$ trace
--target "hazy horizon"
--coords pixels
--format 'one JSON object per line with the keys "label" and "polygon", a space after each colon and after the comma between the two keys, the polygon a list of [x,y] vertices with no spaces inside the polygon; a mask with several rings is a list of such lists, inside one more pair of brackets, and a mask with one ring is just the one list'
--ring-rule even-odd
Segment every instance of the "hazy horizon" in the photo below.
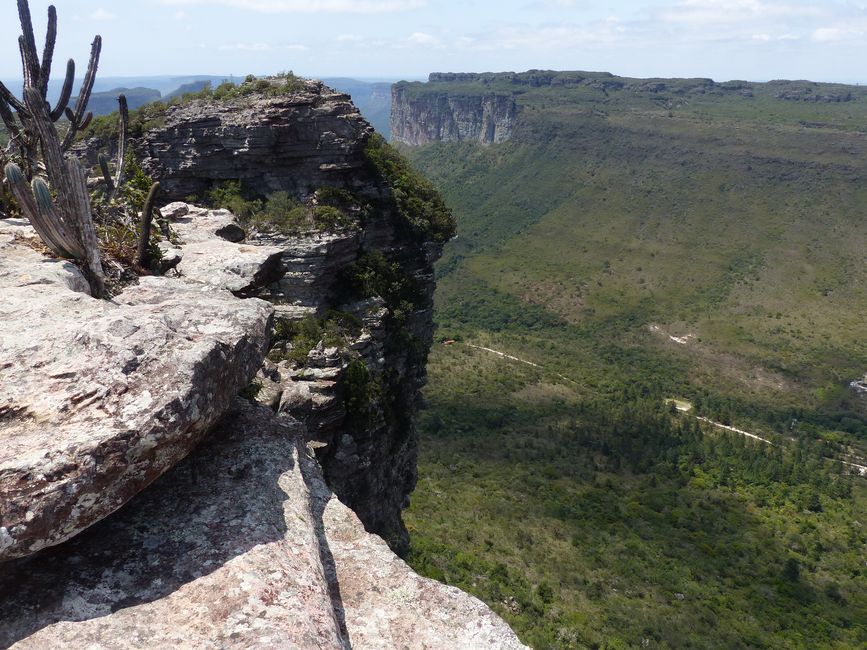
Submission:
{"label": "hazy horizon", "polygon": [[[867,4],[830,0],[819,5],[801,0],[618,0],[602,3],[585,0],[504,0],[495,5],[477,0],[269,0],[133,0],[122,4],[93,0],[56,0],[60,24],[56,61],[75,58],[82,73],[93,34],[100,33],[104,40],[100,77],[122,77],[268,74],[290,69],[307,77],[340,77],[389,80],[426,78],[430,72],[522,71],[532,69],[605,71],[628,77],[708,77],[720,81],[733,80],[808,79],[812,81],[858,83],[867,81],[862,62],[867,59]],[[5,2],[0,10],[0,79],[20,76],[17,40],[19,28],[15,3]],[[30,1],[40,44],[49,2]]]}

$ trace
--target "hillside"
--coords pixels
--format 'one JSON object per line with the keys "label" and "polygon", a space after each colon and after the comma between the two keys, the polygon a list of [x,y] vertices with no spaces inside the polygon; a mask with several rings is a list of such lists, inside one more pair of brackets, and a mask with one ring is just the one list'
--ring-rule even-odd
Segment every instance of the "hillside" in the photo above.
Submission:
{"label": "hillside", "polygon": [[[438,267],[437,319],[440,339],[457,340],[433,353],[418,487],[408,519],[417,568],[473,591],[501,612],[535,647],[852,647],[866,641],[867,595],[856,559],[864,543],[865,485],[830,458],[859,459],[867,446],[867,402],[849,384],[867,371],[862,322],[867,309],[865,212],[867,208],[867,92],[865,88],[796,81],[759,83],[623,78],[601,73],[536,71],[520,74],[432,75],[432,82],[395,85],[391,127],[394,140],[426,145],[401,148],[443,193],[458,217],[458,233]],[[696,413],[774,441],[775,447],[696,422]],[[664,402],[675,397],[691,412],[675,415]],[[537,365],[522,363],[472,345],[499,351]]]}

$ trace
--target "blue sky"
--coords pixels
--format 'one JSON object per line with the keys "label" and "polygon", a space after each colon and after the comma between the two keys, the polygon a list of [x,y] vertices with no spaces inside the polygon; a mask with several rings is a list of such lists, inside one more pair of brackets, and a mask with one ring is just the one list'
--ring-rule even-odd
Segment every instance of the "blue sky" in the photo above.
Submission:
{"label": "blue sky", "polygon": [[[600,70],[631,76],[703,76],[719,80],[738,79],[806,78],[827,81],[867,82],[867,0],[615,0],[603,3],[589,0],[122,0],[55,0],[60,19],[58,58],[72,57],[83,67],[93,33],[104,37],[101,76],[176,74],[261,74],[291,69],[306,76],[342,76],[394,78],[421,78],[431,71],[496,71],[534,68]],[[19,77],[17,12],[14,0],[0,0],[0,78]],[[48,1],[30,0],[38,31],[43,32]]]}

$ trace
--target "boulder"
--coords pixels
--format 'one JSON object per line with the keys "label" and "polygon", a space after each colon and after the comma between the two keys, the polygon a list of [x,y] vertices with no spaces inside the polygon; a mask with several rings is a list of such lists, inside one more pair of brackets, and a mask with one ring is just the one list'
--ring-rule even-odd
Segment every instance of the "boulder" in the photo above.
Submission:
{"label": "boulder", "polygon": [[74,265],[49,259],[21,245],[4,244],[0,227],[0,322],[0,504],[0,561],[26,555],[66,540],[114,511],[185,456],[226,409],[234,395],[250,382],[267,350],[273,308],[261,300],[239,300],[229,293],[173,279],[145,277],[111,301],[95,300],[84,292],[86,285]]}
{"label": "boulder", "polygon": [[180,247],[182,258],[177,265],[178,272],[188,280],[213,287],[227,290],[240,297],[248,297],[280,279],[286,273],[282,261],[283,249],[275,246],[241,244],[245,237],[243,229],[238,225],[236,217],[226,209],[210,210],[181,203],[167,205],[168,213],[175,216],[171,227],[182,240]]}

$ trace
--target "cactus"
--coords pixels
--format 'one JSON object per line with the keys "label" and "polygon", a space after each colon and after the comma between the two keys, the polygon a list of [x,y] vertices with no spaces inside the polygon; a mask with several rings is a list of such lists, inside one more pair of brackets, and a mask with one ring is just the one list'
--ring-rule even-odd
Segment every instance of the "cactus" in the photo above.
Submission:
{"label": "cactus", "polygon": [[148,265],[149,261],[149,246],[155,199],[160,187],[160,182],[155,182],[151,187],[146,199],[141,216],[141,223],[140,236],[137,254],[137,261],[138,265],[144,267]]}
{"label": "cactus", "polygon": [[106,202],[114,195],[116,187],[112,178],[109,166],[109,158],[101,152],[98,157],[98,163],[106,186],[105,197]]}
{"label": "cactus", "polygon": [[[22,34],[19,38],[19,45],[22,61],[25,88],[30,87],[38,89],[43,101],[47,101],[47,93],[57,34],[57,14],[54,6],[48,7],[48,28],[41,63],[37,52],[29,6],[27,0],[18,0],[18,8]],[[28,177],[36,167],[38,152],[38,143],[26,127],[32,117],[24,102],[16,98],[2,82],[0,82],[0,115],[25,165]],[[73,88],[75,73],[75,62],[71,58],[67,64],[66,75],[60,96],[54,108],[49,108],[49,114],[53,122],[58,121],[65,113]],[[85,127],[83,118],[71,123],[70,131],[73,138],[76,131]],[[85,80],[95,76],[98,54],[96,59],[91,58],[91,67]],[[19,128],[12,114],[13,109],[17,114],[24,129]],[[101,48],[101,38],[97,36],[94,42],[97,50]],[[79,98],[84,95],[85,83]],[[89,90],[86,97],[89,101]]]}
{"label": "cactus", "polygon": [[[5,165],[6,179],[21,209],[48,247],[58,256],[86,261],[93,296],[101,296],[104,292],[104,279],[86,183],[86,173],[78,160],[64,155],[79,129],[85,128],[92,116],[85,112],[94,83],[101,47],[101,36],[96,36],[92,45],[90,62],[74,111],[67,106],[72,89],[75,67],[71,60],[67,65],[67,75],[60,98],[54,108],[49,107],[46,97],[57,32],[57,19],[55,7],[49,7],[46,41],[41,62],[37,51],[28,0],[17,0],[22,33],[19,40],[24,78],[23,102],[18,99],[0,82],[0,116],[10,132],[12,146],[17,149],[25,169],[14,163]],[[69,118],[70,126],[61,143],[55,124],[63,113]],[[48,182],[38,177],[33,179],[31,188],[27,188],[27,181],[40,166],[38,156],[40,150]],[[12,113],[17,113],[17,123]]]}

